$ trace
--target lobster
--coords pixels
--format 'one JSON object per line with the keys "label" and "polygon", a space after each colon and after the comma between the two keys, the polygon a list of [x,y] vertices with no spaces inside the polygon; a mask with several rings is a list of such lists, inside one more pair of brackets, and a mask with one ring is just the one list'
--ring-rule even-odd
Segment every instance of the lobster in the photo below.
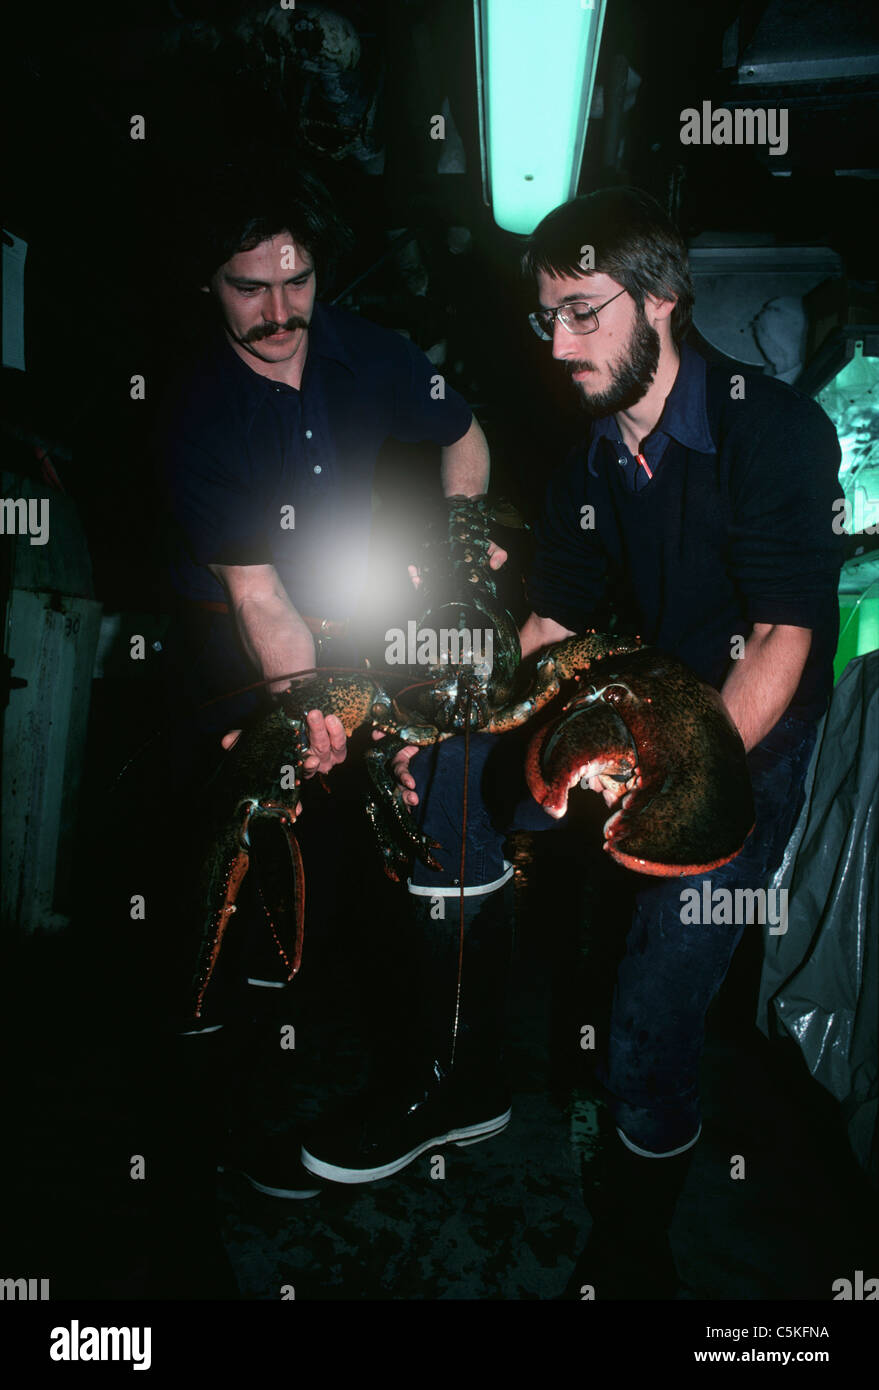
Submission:
{"label": "lobster", "polygon": [[754,814],[744,746],[718,695],[680,661],[635,639],[590,631],[555,644],[540,657],[530,675],[523,666],[515,621],[498,599],[488,559],[491,512],[485,498],[449,497],[446,526],[429,546],[422,573],[427,607],[410,637],[408,654],[422,662],[422,677],[393,698],[375,670],[341,674],[328,670],[295,682],[275,699],[275,708],[252,723],[227,755],[211,793],[210,845],[202,869],[201,894],[206,910],[195,981],[195,1016],[199,1019],[256,842],[282,844],[286,875],[275,856],[272,909],[265,914],[288,980],[300,969],[304,929],[304,875],[294,827],[308,745],[307,713],[314,709],[338,716],[348,737],[366,724],[386,735],[364,754],[373,791],[366,807],[389,876],[397,880],[416,857],[436,869],[435,843],[418,832],[391,771],[395,755],[406,745],[425,747],[468,731],[503,734],[524,724],[558,697],[566,683],[575,682],[574,696],[532,737],[526,755],[525,776],[531,795],[553,818],[565,815],[570,789],[595,779],[614,797],[604,829],[604,847],[621,865],[644,874],[673,876],[710,871],[736,856],[753,826]]}

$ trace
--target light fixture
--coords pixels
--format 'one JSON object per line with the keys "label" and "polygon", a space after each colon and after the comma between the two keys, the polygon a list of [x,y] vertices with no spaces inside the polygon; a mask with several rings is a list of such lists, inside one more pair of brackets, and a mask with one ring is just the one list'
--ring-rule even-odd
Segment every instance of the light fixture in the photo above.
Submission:
{"label": "light fixture", "polygon": [[483,186],[484,195],[500,228],[520,234],[529,234],[545,214],[574,195],[582,158],[607,0],[474,0]]}

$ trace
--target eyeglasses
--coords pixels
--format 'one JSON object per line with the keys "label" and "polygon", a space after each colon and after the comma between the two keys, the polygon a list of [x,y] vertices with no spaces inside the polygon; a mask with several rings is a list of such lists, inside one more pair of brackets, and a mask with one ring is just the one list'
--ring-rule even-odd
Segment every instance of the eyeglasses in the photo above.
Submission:
{"label": "eyeglasses", "polygon": [[529,314],[529,322],[537,335],[544,341],[551,341],[553,337],[554,325],[556,318],[571,334],[582,335],[592,333],[599,328],[598,312],[627,291],[623,289],[599,306],[593,307],[583,300],[570,301],[554,309],[541,309]]}

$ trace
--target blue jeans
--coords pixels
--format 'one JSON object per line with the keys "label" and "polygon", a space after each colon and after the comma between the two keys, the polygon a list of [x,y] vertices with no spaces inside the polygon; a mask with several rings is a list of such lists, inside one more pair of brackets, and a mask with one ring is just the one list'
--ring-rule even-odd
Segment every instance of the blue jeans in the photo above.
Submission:
{"label": "blue jeans", "polygon": [[[712,874],[666,879],[635,875],[634,911],[615,987],[609,1035],[597,1070],[619,1127],[633,1144],[652,1153],[665,1153],[690,1142],[700,1125],[699,1076],[706,1012],[724,979],[745,926],[742,921],[718,925],[711,921],[688,925],[682,921],[682,903],[693,903],[693,888],[702,904],[704,882],[710,894],[722,889],[765,888],[784,851],[800,809],[802,788],[815,740],[816,726],[785,715],[748,757],[756,811],[755,827],[738,857]],[[471,738],[464,886],[487,884],[503,875],[503,841],[509,830],[546,830],[559,823],[542,811],[527,794],[522,770],[528,729],[499,737],[479,734]],[[436,855],[444,867],[438,872],[417,864],[411,881],[420,886],[458,886],[461,841],[464,739],[457,737],[418,754],[410,763],[420,800],[417,817],[423,831],[444,846]]]}

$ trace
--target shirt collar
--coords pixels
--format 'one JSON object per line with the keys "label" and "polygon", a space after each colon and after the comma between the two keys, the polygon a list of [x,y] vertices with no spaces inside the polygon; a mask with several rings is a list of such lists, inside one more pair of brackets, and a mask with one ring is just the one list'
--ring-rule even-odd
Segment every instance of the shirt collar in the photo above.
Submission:
{"label": "shirt collar", "polygon": [[[711,454],[716,453],[716,446],[711,434],[707,411],[706,386],[706,360],[684,342],[681,346],[679,369],[660,418],[648,439],[660,433],[674,439],[684,447],[696,453]],[[614,415],[595,420],[592,428],[588,452],[588,466],[593,475],[598,475],[594,460],[599,441],[606,437],[615,445],[621,436]]]}
{"label": "shirt collar", "polygon": [[314,355],[331,358],[353,371],[356,365],[349,350],[340,333],[338,319],[339,310],[315,301],[309,331],[308,356]]}
{"label": "shirt collar", "polygon": [[[306,363],[317,357],[333,359],[353,372],[355,364],[340,334],[334,310],[315,301],[309,328],[308,355]],[[228,370],[237,375],[240,382],[245,383],[259,396],[283,383],[277,383],[250,368],[221,331],[219,346],[220,358]]]}

